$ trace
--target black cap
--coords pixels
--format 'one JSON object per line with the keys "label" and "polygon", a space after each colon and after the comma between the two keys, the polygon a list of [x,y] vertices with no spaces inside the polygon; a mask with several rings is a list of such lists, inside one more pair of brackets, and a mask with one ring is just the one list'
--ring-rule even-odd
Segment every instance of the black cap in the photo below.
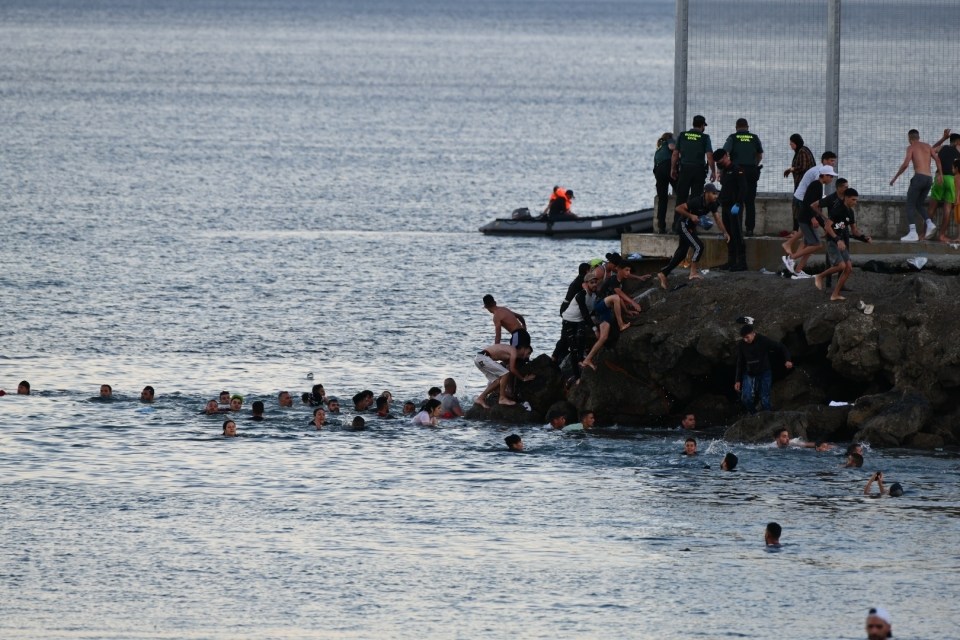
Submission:
{"label": "black cap", "polygon": [[693,127],[703,126],[707,126],[707,123],[703,115],[696,115],[693,119]]}
{"label": "black cap", "polygon": [[713,184],[712,183],[708,183],[704,186],[703,191],[705,193],[719,193],[719,189]]}

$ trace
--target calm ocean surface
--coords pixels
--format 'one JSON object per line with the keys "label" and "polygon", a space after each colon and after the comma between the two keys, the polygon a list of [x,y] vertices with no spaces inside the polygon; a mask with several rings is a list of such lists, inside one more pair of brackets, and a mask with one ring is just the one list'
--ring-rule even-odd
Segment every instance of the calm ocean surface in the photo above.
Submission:
{"label": "calm ocean surface", "polygon": [[[276,410],[278,390],[306,391],[314,381],[344,399],[365,388],[418,400],[452,374],[466,403],[485,383],[471,356],[494,335],[480,297],[488,292],[528,317],[536,351],[550,351],[560,329],[556,309],[579,261],[619,248],[612,242],[485,239],[476,227],[519,206],[540,208],[554,183],[575,188],[581,214],[611,213],[649,206],[653,193],[650,164],[654,140],[672,121],[672,1],[594,2],[301,1],[0,2],[0,387],[12,392],[21,378],[33,382],[33,397],[0,397],[0,638],[861,638],[866,608],[888,606],[898,637],[939,639],[957,636],[959,463],[951,453],[867,452],[867,469],[841,470],[838,455],[748,447],[703,436],[700,460],[680,459],[681,434],[607,427],[585,438],[453,420],[432,431],[376,420],[366,432],[310,430],[307,409]],[[267,422],[239,418],[240,439],[221,440],[219,420],[198,413],[222,388],[267,402]],[[861,487],[875,468],[906,486],[902,499],[865,499]],[[769,554],[762,546],[762,527],[772,519],[784,525],[784,550]],[[522,433],[530,453],[507,455],[501,439],[513,429]],[[740,454],[742,470],[720,476],[719,460],[728,449]],[[157,404],[145,408],[134,399],[146,383],[157,388]],[[114,385],[115,402],[93,401],[101,382]]]}

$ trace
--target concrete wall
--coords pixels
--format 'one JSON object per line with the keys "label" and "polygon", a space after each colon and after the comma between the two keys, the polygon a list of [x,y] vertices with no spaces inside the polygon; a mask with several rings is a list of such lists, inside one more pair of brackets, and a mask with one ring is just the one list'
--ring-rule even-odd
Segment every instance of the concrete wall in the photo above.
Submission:
{"label": "concrete wall", "polygon": [[[907,224],[904,218],[904,198],[872,197],[860,196],[857,212],[858,229],[878,239],[898,239],[907,232]],[[757,215],[755,233],[759,236],[778,236],[781,231],[792,229],[791,197],[784,194],[759,194],[756,201]],[[672,219],[674,198],[670,195],[667,219],[668,227]],[[956,237],[960,232],[954,224],[950,230],[951,237]]]}

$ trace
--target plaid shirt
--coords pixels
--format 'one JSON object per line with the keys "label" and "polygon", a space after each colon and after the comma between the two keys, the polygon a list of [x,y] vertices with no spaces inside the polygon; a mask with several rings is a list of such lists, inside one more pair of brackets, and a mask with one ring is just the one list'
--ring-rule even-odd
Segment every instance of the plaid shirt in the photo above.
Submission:
{"label": "plaid shirt", "polygon": [[807,146],[803,146],[796,150],[791,166],[795,185],[794,188],[796,190],[805,173],[816,164],[811,150]]}

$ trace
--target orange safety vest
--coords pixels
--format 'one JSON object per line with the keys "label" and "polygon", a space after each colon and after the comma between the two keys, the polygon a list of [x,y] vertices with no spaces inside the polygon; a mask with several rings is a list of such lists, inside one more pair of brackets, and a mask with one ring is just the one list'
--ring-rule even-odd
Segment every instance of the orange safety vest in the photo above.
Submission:
{"label": "orange safety vest", "polygon": [[551,195],[547,206],[552,205],[555,200],[560,199],[564,200],[564,209],[569,212],[571,205],[570,201],[566,195],[566,188],[558,186],[554,190]]}

